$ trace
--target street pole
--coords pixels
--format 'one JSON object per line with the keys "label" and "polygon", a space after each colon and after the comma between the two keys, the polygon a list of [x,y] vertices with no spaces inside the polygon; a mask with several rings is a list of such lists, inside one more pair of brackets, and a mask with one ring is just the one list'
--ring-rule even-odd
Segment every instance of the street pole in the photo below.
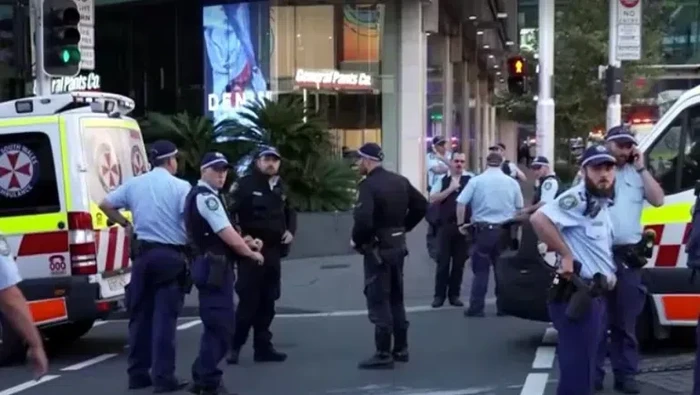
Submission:
{"label": "street pole", "polygon": [[51,78],[44,72],[44,45],[43,22],[43,0],[33,0],[31,10],[31,14],[34,22],[33,39],[32,41],[35,49],[35,65],[34,70],[36,82],[36,92],[37,96],[46,96],[51,94]]}
{"label": "street pole", "polygon": [[539,87],[536,116],[537,124],[536,142],[537,146],[537,155],[546,157],[551,163],[555,163],[554,149],[555,147],[555,104],[552,93],[552,88],[554,69],[554,57],[555,7],[554,0],[539,0],[539,76],[538,74]]}
{"label": "street pole", "polygon": [[[617,58],[617,38],[618,4],[619,0],[609,0],[609,66],[617,68],[621,67],[621,62]],[[608,96],[606,119],[606,132],[615,126],[619,126],[621,123],[621,95],[618,94]]]}

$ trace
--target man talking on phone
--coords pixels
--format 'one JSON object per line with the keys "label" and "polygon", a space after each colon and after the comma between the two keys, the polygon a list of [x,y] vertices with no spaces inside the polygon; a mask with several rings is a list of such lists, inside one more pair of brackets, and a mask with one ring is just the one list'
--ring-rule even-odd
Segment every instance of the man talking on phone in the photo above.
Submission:
{"label": "man talking on phone", "polygon": [[641,268],[646,262],[638,246],[642,238],[642,227],[640,223],[644,200],[654,207],[658,207],[664,204],[664,191],[645,167],[643,156],[637,148],[636,139],[628,127],[622,125],[611,128],[606,135],[606,146],[615,157],[617,166],[614,190],[614,204],[609,208],[613,227],[613,256],[617,271],[617,284],[614,290],[607,294],[608,302],[607,326],[610,332],[609,339],[603,336],[598,352],[595,380],[596,390],[602,390],[604,375],[603,365],[606,355],[609,355],[614,375],[614,386],[616,391],[628,394],[638,394],[640,390],[635,378],[638,368],[638,343],[635,335],[637,318],[642,311],[646,300],[646,293],[641,280]]}

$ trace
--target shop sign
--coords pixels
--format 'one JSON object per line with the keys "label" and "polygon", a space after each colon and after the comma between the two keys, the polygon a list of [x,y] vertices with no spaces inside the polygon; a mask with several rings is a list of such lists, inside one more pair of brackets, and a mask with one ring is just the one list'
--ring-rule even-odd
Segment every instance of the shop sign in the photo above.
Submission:
{"label": "shop sign", "polygon": [[365,73],[343,72],[335,70],[311,70],[297,69],[295,77],[295,85],[302,87],[313,87],[317,89],[325,88],[338,89],[372,88],[372,76]]}
{"label": "shop sign", "polygon": [[99,91],[101,86],[100,81],[100,75],[93,72],[90,72],[89,74],[72,77],[60,77],[51,80],[51,92],[55,94],[76,91]]}
{"label": "shop sign", "polygon": [[219,95],[213,93],[207,95],[207,111],[219,111],[223,109],[235,109],[240,107],[249,102],[257,101],[265,99],[269,100],[273,100],[273,92],[269,91],[256,92],[252,91],[241,91],[233,93],[226,93]]}

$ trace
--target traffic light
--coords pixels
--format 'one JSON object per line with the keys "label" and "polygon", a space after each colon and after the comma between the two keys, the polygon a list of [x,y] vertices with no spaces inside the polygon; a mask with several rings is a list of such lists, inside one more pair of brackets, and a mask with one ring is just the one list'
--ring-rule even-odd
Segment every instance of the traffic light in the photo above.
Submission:
{"label": "traffic light", "polygon": [[76,76],[80,70],[81,53],[79,47],[81,37],[78,25],[80,21],[80,15],[76,3],[72,0],[43,0],[43,28],[44,40],[43,65],[45,73],[52,76]]}
{"label": "traffic light", "polygon": [[526,81],[527,79],[527,66],[525,60],[520,56],[513,56],[508,61],[508,69],[509,73],[508,80],[508,88],[511,93],[517,95],[522,95],[526,93],[527,89]]}

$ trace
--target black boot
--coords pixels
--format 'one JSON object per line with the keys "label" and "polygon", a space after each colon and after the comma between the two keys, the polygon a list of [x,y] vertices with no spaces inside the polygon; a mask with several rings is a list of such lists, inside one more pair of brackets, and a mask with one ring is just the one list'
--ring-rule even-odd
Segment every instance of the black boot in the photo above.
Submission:
{"label": "black boot", "polygon": [[394,360],[400,362],[409,362],[409,356],[407,340],[407,329],[394,330],[394,347],[392,353]]}
{"label": "black boot", "polygon": [[358,365],[358,369],[393,369],[394,365],[394,360],[390,351],[391,349],[391,333],[377,328],[375,331],[375,340],[376,350],[377,350],[373,356],[365,360],[361,361]]}
{"label": "black boot", "polygon": [[284,362],[287,358],[287,354],[282,352],[277,351],[275,348],[270,345],[270,346],[264,348],[259,350],[257,348],[254,353],[254,362]]}
{"label": "black boot", "polygon": [[240,350],[241,349],[233,347],[235,348],[232,348],[228,357],[226,360],[227,364],[231,365],[235,365],[238,364]]}

